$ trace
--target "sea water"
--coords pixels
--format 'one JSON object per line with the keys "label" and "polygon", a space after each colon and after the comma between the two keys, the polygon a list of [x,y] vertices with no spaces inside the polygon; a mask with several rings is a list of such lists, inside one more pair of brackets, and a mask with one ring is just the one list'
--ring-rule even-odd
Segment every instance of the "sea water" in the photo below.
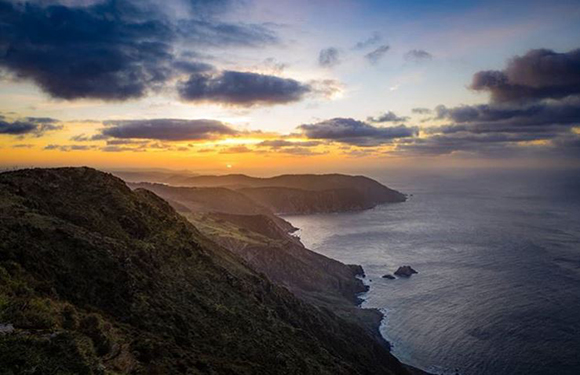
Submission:
{"label": "sea water", "polygon": [[[349,264],[362,264],[370,287],[364,306],[379,308],[386,314],[380,331],[393,345],[392,351],[401,361],[435,373],[473,375],[478,374],[549,374],[580,375],[580,175],[578,171],[554,172],[510,172],[494,173],[474,171],[451,174],[426,174],[374,175],[376,179],[411,196],[406,203],[382,205],[364,212],[285,217],[300,230],[299,235],[306,246],[315,251]],[[420,273],[409,278],[385,279],[381,275],[392,274],[400,265],[410,265]]]}

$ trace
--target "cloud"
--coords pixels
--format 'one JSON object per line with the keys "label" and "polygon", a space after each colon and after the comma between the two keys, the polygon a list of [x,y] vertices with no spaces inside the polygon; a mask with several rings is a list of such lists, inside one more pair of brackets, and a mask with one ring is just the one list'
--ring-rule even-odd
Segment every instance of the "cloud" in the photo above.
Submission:
{"label": "cloud", "polygon": [[560,99],[568,96],[580,94],[580,49],[573,50],[566,53],[559,53],[546,49],[534,49],[522,56],[517,56],[510,60],[506,68],[501,71],[496,70],[482,71],[475,73],[470,88],[477,91],[488,91],[491,95],[491,100],[496,103],[520,103],[528,101],[535,101],[545,99]]}
{"label": "cloud", "polygon": [[[30,80],[52,97],[70,100],[83,99],[98,99],[108,101],[121,101],[140,98],[171,83],[177,73],[206,71],[211,68],[207,64],[178,60],[175,55],[175,51],[191,48],[195,50],[210,46],[228,47],[233,46],[257,47],[278,42],[278,37],[263,25],[223,23],[212,17],[203,17],[204,12],[191,12],[189,19],[182,16],[178,20],[169,17],[163,6],[150,1],[122,0],[105,0],[97,2],[41,2],[19,3],[0,0],[0,68],[13,74],[15,78]],[[209,8],[213,2],[205,1],[196,1],[192,9]]]}
{"label": "cloud", "polygon": [[332,68],[340,63],[339,52],[337,48],[332,47],[323,49],[319,52],[318,62],[321,67],[328,68]]}
{"label": "cloud", "polygon": [[146,152],[146,148],[137,148],[131,147],[117,146],[113,145],[111,146],[107,145],[107,146],[102,147],[98,150],[105,152]]}
{"label": "cloud", "polygon": [[365,57],[371,64],[377,64],[389,50],[390,46],[386,45],[382,45],[376,49],[371,52],[366,54]]}
{"label": "cloud", "polygon": [[414,108],[410,111],[414,114],[425,115],[431,114],[432,112],[432,110],[428,108],[423,108],[419,107],[418,108]]}
{"label": "cloud", "polygon": [[151,139],[167,141],[203,140],[214,139],[226,136],[234,136],[240,133],[220,121],[202,119],[198,120],[168,119],[150,119],[148,120],[120,120],[110,121],[106,123],[107,127],[102,130],[102,134],[108,137],[126,139]]}
{"label": "cloud", "polygon": [[418,49],[414,49],[407,52],[404,56],[405,60],[409,62],[413,62],[418,63],[428,61],[433,59],[432,55],[426,51]]}
{"label": "cloud", "polygon": [[229,47],[234,46],[259,47],[279,43],[279,40],[276,34],[262,25],[250,24],[217,23],[205,20],[193,20],[181,21],[178,25],[177,34],[184,40],[197,46]]}
{"label": "cloud", "polygon": [[580,49],[565,53],[558,53],[545,49],[530,51],[523,56],[517,56],[509,61],[507,67],[502,71],[484,71],[475,73],[471,87],[476,90],[482,90],[491,92],[490,102],[485,104],[450,107],[439,105],[434,109],[435,119],[441,121],[448,121],[447,124],[425,128],[423,132],[425,137],[400,142],[397,146],[398,152],[425,155],[439,155],[463,152],[498,157],[509,155],[528,155],[533,149],[534,155],[580,157],[574,142],[578,138],[577,127],[580,121]]}
{"label": "cloud", "polygon": [[47,150],[58,150],[63,152],[76,151],[85,151],[95,149],[97,148],[95,146],[85,145],[65,145],[49,144],[42,149]]}
{"label": "cloud", "polygon": [[210,72],[214,70],[214,67],[210,64],[192,61],[180,60],[173,63],[173,68],[187,74],[194,74]]}
{"label": "cloud", "polygon": [[47,132],[59,130],[63,128],[63,126],[56,123],[56,120],[45,118],[36,118],[30,117],[23,120],[18,120],[11,122],[0,119],[0,134],[10,135],[22,137],[27,135],[31,135],[37,137],[43,136]]}
{"label": "cloud", "polygon": [[318,146],[322,144],[322,142],[316,141],[289,141],[281,139],[274,140],[266,140],[261,142],[256,145],[259,147],[268,147],[274,149],[278,149],[290,147],[314,147]]}
{"label": "cloud", "polygon": [[408,120],[408,117],[401,117],[397,116],[394,112],[390,111],[388,111],[376,117],[367,117],[367,121],[376,123],[393,122],[404,122]]}
{"label": "cloud", "polygon": [[448,119],[457,124],[461,125],[466,129],[475,132],[491,131],[500,132],[532,131],[532,128],[541,128],[557,126],[569,127],[580,123],[580,97],[571,97],[560,101],[553,101],[524,105],[507,105],[487,104],[468,106],[461,106],[450,108],[443,106],[438,106],[436,110],[438,119]]}
{"label": "cloud", "polygon": [[178,86],[179,94],[182,100],[188,102],[211,102],[237,106],[271,105],[287,103],[298,101],[311,91],[311,87],[296,80],[274,76],[246,72],[224,71],[216,75],[194,74],[186,81],[180,82]]}
{"label": "cloud", "polygon": [[[0,66],[14,73],[20,78],[30,79],[53,97],[66,99],[93,98],[108,100],[123,100],[142,96],[154,85],[167,79],[167,73],[161,63],[171,58],[171,47],[166,41],[173,39],[170,28],[162,22],[154,20],[140,20],[140,11],[124,1],[119,5],[111,1],[86,7],[47,6],[11,4],[2,1],[3,10],[0,14],[0,43],[8,51],[0,56]],[[136,12],[133,18],[126,12]]]}
{"label": "cloud", "polygon": [[480,134],[459,133],[448,135],[440,135],[440,134],[425,138],[416,138],[409,142],[402,142],[397,145],[396,153],[429,156],[447,155],[459,152],[463,152],[475,154],[485,154],[489,156],[501,157],[514,152],[518,150],[517,142],[534,141],[542,138],[532,135],[494,134]]}
{"label": "cloud", "polygon": [[222,149],[218,152],[221,154],[230,154],[247,153],[252,152],[252,150],[246,146],[242,145],[240,146],[234,146]]}
{"label": "cloud", "polygon": [[377,32],[374,32],[371,37],[368,38],[362,41],[357,42],[353,48],[353,49],[358,50],[364,49],[370,47],[379,43],[382,39],[381,35]]}
{"label": "cloud", "polygon": [[327,140],[361,146],[369,146],[392,142],[392,140],[400,138],[412,137],[417,134],[418,129],[414,127],[408,127],[404,125],[400,125],[395,127],[376,127],[366,123],[349,118],[335,118],[312,124],[306,124],[298,127],[305,137],[312,139]]}

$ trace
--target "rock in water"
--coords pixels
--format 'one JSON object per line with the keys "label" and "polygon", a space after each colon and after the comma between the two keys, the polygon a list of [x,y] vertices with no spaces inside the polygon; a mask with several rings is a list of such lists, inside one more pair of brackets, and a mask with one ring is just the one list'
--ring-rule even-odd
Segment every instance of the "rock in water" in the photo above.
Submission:
{"label": "rock in water", "polygon": [[406,265],[398,268],[397,271],[394,272],[395,275],[402,277],[409,277],[413,274],[417,274],[418,272],[416,271],[411,267],[407,265]]}
{"label": "rock in water", "polygon": [[382,278],[391,279],[391,280],[396,278],[392,275],[390,274],[386,274],[382,276]]}

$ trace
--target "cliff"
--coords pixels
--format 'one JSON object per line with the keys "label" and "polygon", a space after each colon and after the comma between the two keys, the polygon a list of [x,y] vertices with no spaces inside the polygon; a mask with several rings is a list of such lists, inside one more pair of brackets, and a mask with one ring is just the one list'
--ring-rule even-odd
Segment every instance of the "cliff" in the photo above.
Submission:
{"label": "cliff", "polygon": [[0,336],[0,363],[8,373],[111,374],[115,373],[266,374],[406,374],[407,370],[381,345],[357,326],[342,319],[326,309],[314,307],[254,271],[240,258],[205,236],[161,198],[144,189],[131,190],[119,178],[87,168],[24,170],[0,174],[0,323],[13,324],[14,332]]}

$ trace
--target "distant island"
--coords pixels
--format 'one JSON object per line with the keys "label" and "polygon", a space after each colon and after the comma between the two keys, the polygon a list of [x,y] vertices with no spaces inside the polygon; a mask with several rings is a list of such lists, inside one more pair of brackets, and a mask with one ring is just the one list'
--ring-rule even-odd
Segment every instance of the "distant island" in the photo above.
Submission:
{"label": "distant island", "polygon": [[[275,214],[279,212],[305,213],[332,212],[369,208],[382,203],[404,201],[405,196],[368,178],[339,175],[292,175],[263,180],[245,176],[196,176],[175,186],[146,182],[128,184],[113,175],[88,168],[59,168],[22,170],[0,173],[0,331],[0,358],[3,368],[15,373],[106,374],[130,373],[343,374],[401,374],[422,373],[400,363],[389,351],[389,346],[378,333],[381,312],[357,308],[357,295],[367,289],[356,277],[364,272],[360,266],[346,265],[308,250],[291,233],[294,228]],[[323,192],[347,191],[358,196],[347,202],[341,192],[321,204],[308,206],[308,200]],[[292,205],[283,205],[263,189],[277,189],[293,197]]]}

